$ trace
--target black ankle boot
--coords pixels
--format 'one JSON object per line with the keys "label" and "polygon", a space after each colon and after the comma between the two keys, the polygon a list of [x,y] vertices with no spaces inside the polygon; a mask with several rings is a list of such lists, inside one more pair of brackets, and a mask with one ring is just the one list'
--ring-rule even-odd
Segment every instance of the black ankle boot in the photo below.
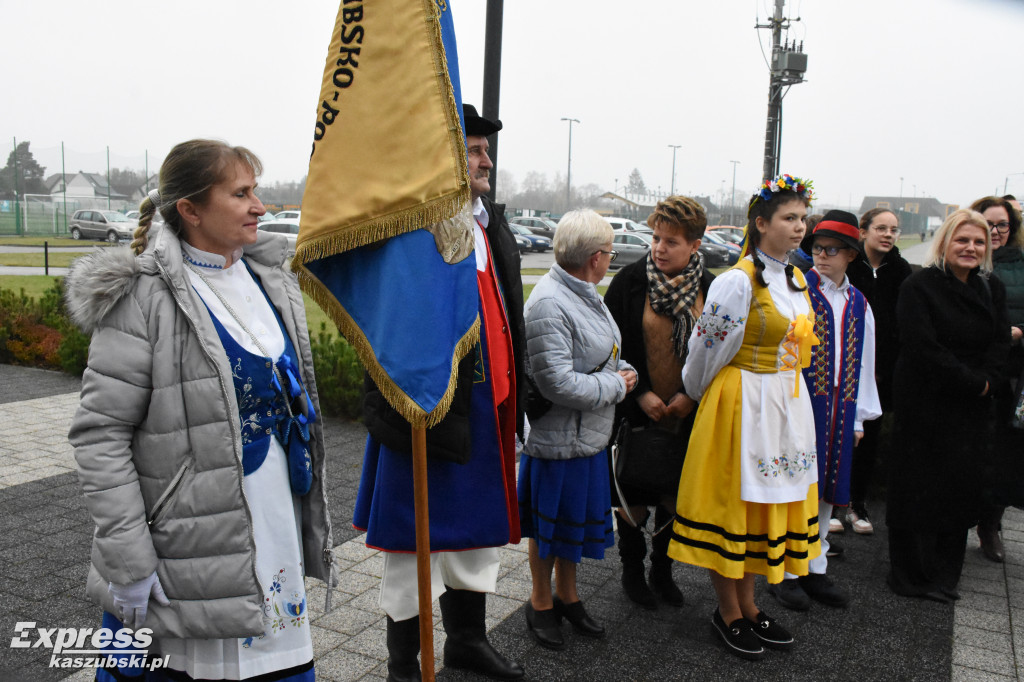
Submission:
{"label": "black ankle boot", "polygon": [[524,676],[524,669],[516,663],[505,658],[493,648],[487,639],[485,621],[486,593],[463,590],[457,590],[446,586],[446,590],[439,600],[443,625],[447,635],[444,651],[444,663],[446,667],[467,669],[491,677],[501,679],[518,679]]}
{"label": "black ankle boot", "polygon": [[674,582],[672,575],[674,561],[666,554],[671,536],[671,526],[665,527],[672,515],[659,506],[655,518],[655,529],[665,528],[652,538],[651,561],[651,567],[649,577],[649,586],[652,592],[662,601],[672,606],[681,607],[684,603],[684,596]]}
{"label": "black ankle boot", "polygon": [[618,520],[618,545],[620,557],[622,564],[622,584],[625,592],[631,600],[647,609],[653,610],[657,608],[655,597],[648,586],[645,578],[644,561],[647,551],[646,542],[642,529],[649,517],[649,513],[639,522],[637,528],[631,525],[620,516]]}
{"label": "black ankle boot", "polygon": [[388,615],[387,620],[388,674],[388,682],[417,682],[422,679],[418,659],[420,649],[419,620],[418,616],[402,621],[395,621]]}

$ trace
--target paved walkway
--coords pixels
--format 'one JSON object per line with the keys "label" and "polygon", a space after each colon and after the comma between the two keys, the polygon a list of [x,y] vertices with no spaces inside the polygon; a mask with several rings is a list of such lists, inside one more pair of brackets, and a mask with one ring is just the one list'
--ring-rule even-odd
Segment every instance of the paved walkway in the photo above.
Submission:
{"label": "paved walkway", "polygon": [[[1008,562],[1001,566],[982,559],[972,532],[961,590],[964,598],[954,606],[897,598],[884,586],[887,565],[884,512],[877,502],[871,507],[879,521],[875,536],[846,535],[838,540],[846,546],[846,557],[833,561],[829,573],[853,595],[846,611],[816,606],[802,615],[785,611],[764,594],[764,581],[758,580],[759,604],[785,622],[800,640],[794,652],[772,652],[762,663],[741,662],[723,651],[708,623],[715,604],[706,572],[678,564],[673,571],[687,598],[685,607],[644,611],[624,598],[620,585],[620,565],[613,547],[603,561],[585,560],[579,570],[580,593],[592,615],[605,624],[609,635],[603,640],[585,639],[566,629],[568,648],[560,653],[539,648],[526,633],[522,608],[531,588],[524,543],[502,549],[498,593],[488,598],[489,635],[498,648],[524,664],[532,680],[851,680],[1024,680],[1024,513],[1008,509],[1004,527]],[[80,494],[66,433],[78,399],[78,380],[58,373],[0,365],[0,577],[0,635],[11,638],[16,621],[35,621],[38,627],[97,627],[99,611],[83,596],[92,526]],[[359,478],[365,430],[358,424],[327,419],[325,433],[330,456],[328,486],[340,580],[331,613],[323,613],[325,586],[309,581],[309,604],[319,680],[380,680],[386,677],[385,621],[377,603],[382,560],[349,525]],[[0,648],[0,680],[89,680],[90,673],[50,669],[45,650]],[[444,639],[435,605],[435,647],[439,680],[475,679],[442,667]]]}

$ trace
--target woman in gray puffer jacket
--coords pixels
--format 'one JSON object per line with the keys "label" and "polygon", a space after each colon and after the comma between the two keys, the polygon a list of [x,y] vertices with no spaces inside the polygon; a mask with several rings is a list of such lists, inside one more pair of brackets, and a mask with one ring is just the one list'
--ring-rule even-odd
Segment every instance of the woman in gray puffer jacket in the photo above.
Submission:
{"label": "woman in gray puffer jacket", "polygon": [[80,403],[70,433],[86,503],[96,527],[86,593],[104,609],[103,628],[151,628],[155,641],[149,652],[169,657],[169,666],[194,678],[241,679],[270,674],[275,679],[313,679],[312,647],[303,576],[330,581],[332,546],[324,485],[324,449],[303,300],[294,275],[286,270],[287,244],[281,236],[257,232],[258,217],[266,211],[254,192],[260,161],[247,149],[196,139],[174,147],[160,170],[160,188],[143,201],[134,247],[103,249],[76,262],[67,280],[68,311],[92,338]]}
{"label": "woman in gray puffer jacket", "polygon": [[[559,222],[554,239],[555,266],[537,284],[525,306],[528,367],[540,394],[552,404],[542,416],[534,417],[521,460],[518,489],[522,535],[529,538],[529,555],[533,589],[526,611],[528,629],[542,646],[556,650],[565,647],[559,624],[564,616],[583,636],[602,637],[605,630],[587,615],[576,590],[576,566],[583,556],[601,560],[605,549],[613,544],[609,474],[605,448],[611,436],[615,407],[636,384],[636,371],[620,357],[621,337],[617,325],[594,286],[603,278],[616,254],[612,249],[613,232],[609,223],[591,210],[568,211]],[[559,597],[553,598],[551,578],[554,568]]]}

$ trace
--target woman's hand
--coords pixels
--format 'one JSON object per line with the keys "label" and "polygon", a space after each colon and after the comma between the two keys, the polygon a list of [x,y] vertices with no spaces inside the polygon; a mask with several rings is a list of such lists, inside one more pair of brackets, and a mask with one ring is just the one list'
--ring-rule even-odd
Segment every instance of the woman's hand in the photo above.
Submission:
{"label": "woman's hand", "polygon": [[629,393],[635,388],[637,381],[637,373],[633,370],[619,370],[619,374],[623,377],[626,385],[626,392]]}
{"label": "woman's hand", "polygon": [[640,407],[647,416],[653,421],[658,422],[666,413],[666,406],[662,400],[652,391],[647,391],[638,397],[637,401]]}
{"label": "woman's hand", "polygon": [[1011,337],[1013,342],[1020,342],[1023,337],[1024,339],[1024,331],[1019,327],[1011,326]]}
{"label": "woman's hand", "polygon": [[129,628],[136,629],[141,628],[147,616],[148,604],[151,598],[163,606],[171,606],[165,594],[155,570],[150,576],[134,583],[124,585],[109,583],[108,590],[112,596],[115,609],[119,612],[114,614]]}
{"label": "woman's hand", "polygon": [[864,435],[864,431],[854,431],[854,447],[857,447],[861,441]]}
{"label": "woman's hand", "polygon": [[684,393],[678,391],[670,400],[667,406],[667,412],[676,417],[682,419],[687,417],[694,409],[697,403]]}

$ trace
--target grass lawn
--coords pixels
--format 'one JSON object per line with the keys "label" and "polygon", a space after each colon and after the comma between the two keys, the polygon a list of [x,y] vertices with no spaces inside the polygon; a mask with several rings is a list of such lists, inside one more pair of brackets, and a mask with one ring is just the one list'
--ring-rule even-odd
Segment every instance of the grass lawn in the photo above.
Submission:
{"label": "grass lawn", "polygon": [[307,321],[307,326],[310,332],[311,339],[316,337],[320,330],[321,323],[326,323],[328,334],[337,335],[338,331],[335,324],[313,299],[303,292]]}
{"label": "grass lawn", "polygon": [[921,242],[919,233],[902,237],[897,241],[896,246],[902,251],[910,247],[924,243],[928,243],[930,240],[926,239],[926,242]]}
{"label": "grass lawn", "polygon": [[43,247],[45,242],[52,246],[76,246],[81,247],[85,250],[95,246],[105,246],[106,242],[95,240],[75,240],[70,238],[56,237],[45,237],[33,236],[29,237],[9,236],[4,237],[0,237],[0,246],[34,246]]}
{"label": "grass lawn", "polygon": [[[38,300],[52,285],[54,281],[62,279],[61,277],[38,275],[21,276],[17,275],[0,275],[0,289],[7,289],[19,294],[23,289],[27,296]],[[304,294],[308,326],[313,337],[319,332],[321,322],[325,322],[329,333],[336,335],[337,330],[335,325],[312,299]]]}
{"label": "grass lawn", "polygon": [[[39,253],[0,253],[0,266],[37,267],[44,267],[44,258],[47,254]],[[86,252],[81,253],[67,252],[53,252],[49,254],[49,265],[52,267],[68,267],[73,260],[86,254]]]}
{"label": "grass lawn", "polygon": [[14,275],[0,275],[0,289],[5,289],[13,291],[17,293],[23,290],[28,297],[36,299],[41,298],[42,294],[51,287],[53,282],[60,279],[60,277],[39,275],[22,276]]}

